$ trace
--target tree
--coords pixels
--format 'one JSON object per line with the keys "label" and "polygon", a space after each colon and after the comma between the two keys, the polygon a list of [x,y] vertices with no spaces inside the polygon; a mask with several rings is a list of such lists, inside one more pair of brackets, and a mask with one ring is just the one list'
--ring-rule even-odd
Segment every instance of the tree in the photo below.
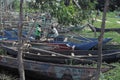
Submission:
{"label": "tree", "polygon": [[14,0],[13,5],[13,9],[19,9],[20,5],[18,4],[20,4],[18,0]]}
{"label": "tree", "polygon": [[[120,2],[120,0],[110,0],[109,6],[109,10],[112,11],[116,10],[116,9],[120,8],[120,4],[119,6]],[[104,5],[104,4],[106,0],[97,0],[98,4],[96,5],[96,9],[98,9],[102,11],[103,11]]]}
{"label": "tree", "polygon": [[74,0],[36,0],[36,5],[38,6],[40,5],[43,13],[44,12],[49,11],[52,17],[56,18],[58,19],[58,23],[61,24],[65,25],[74,24],[72,25],[77,24],[82,24],[82,21],[86,20],[84,19],[89,19],[91,16],[92,15],[91,10],[93,10],[95,6],[96,2],[96,0],[83,0],[85,1],[81,0],[77,0],[79,1],[77,2],[80,6],[81,7],[79,10],[74,2]]}

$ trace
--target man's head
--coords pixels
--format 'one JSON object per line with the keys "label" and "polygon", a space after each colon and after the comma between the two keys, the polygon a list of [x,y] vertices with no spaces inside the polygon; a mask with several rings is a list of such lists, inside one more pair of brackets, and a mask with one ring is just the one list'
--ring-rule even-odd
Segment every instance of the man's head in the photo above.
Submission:
{"label": "man's head", "polygon": [[52,29],[55,27],[51,26],[51,30]]}
{"label": "man's head", "polygon": [[39,27],[42,27],[40,26],[42,25],[38,24]]}

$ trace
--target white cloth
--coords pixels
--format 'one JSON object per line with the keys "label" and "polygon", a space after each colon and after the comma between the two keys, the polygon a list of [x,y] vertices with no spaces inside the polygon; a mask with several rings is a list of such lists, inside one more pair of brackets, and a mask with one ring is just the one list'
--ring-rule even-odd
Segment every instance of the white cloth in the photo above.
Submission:
{"label": "white cloth", "polygon": [[52,31],[54,34],[54,35],[52,36],[57,37],[59,34],[56,28],[53,28]]}

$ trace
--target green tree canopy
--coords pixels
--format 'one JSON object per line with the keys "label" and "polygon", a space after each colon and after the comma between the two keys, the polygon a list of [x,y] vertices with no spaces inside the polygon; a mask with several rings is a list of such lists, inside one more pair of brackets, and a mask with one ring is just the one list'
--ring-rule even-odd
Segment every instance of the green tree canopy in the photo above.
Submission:
{"label": "green tree canopy", "polygon": [[41,0],[40,2],[38,1],[40,4],[41,6],[42,4],[42,9],[45,9],[43,10],[48,11],[49,8],[49,11],[53,17],[57,18],[59,23],[65,25],[74,24],[78,24],[82,23],[82,21],[90,17],[91,11],[92,10],[95,8],[95,4],[96,4],[95,0],[83,0],[85,1],[81,0],[77,0],[79,1],[77,2],[80,6],[82,8],[78,8],[73,0]]}

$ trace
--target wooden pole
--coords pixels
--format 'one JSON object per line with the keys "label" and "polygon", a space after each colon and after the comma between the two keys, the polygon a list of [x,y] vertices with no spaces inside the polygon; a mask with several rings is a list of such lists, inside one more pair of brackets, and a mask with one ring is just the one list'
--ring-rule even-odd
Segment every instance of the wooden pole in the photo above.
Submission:
{"label": "wooden pole", "polygon": [[22,33],[23,21],[22,23],[23,19],[23,0],[20,0],[20,11],[19,16],[20,18],[18,28],[18,40],[19,44],[18,49],[18,65],[19,63],[18,67],[20,76],[20,80],[25,80],[25,75],[23,61],[22,57],[23,49],[22,44],[23,46],[22,37]]}
{"label": "wooden pole", "polygon": [[102,45],[103,39],[105,28],[106,15],[109,3],[109,0],[106,0],[104,8],[103,17],[102,18],[101,31],[100,36],[98,38],[98,57],[97,70],[96,75],[94,80],[99,80],[101,71],[102,59]]}

